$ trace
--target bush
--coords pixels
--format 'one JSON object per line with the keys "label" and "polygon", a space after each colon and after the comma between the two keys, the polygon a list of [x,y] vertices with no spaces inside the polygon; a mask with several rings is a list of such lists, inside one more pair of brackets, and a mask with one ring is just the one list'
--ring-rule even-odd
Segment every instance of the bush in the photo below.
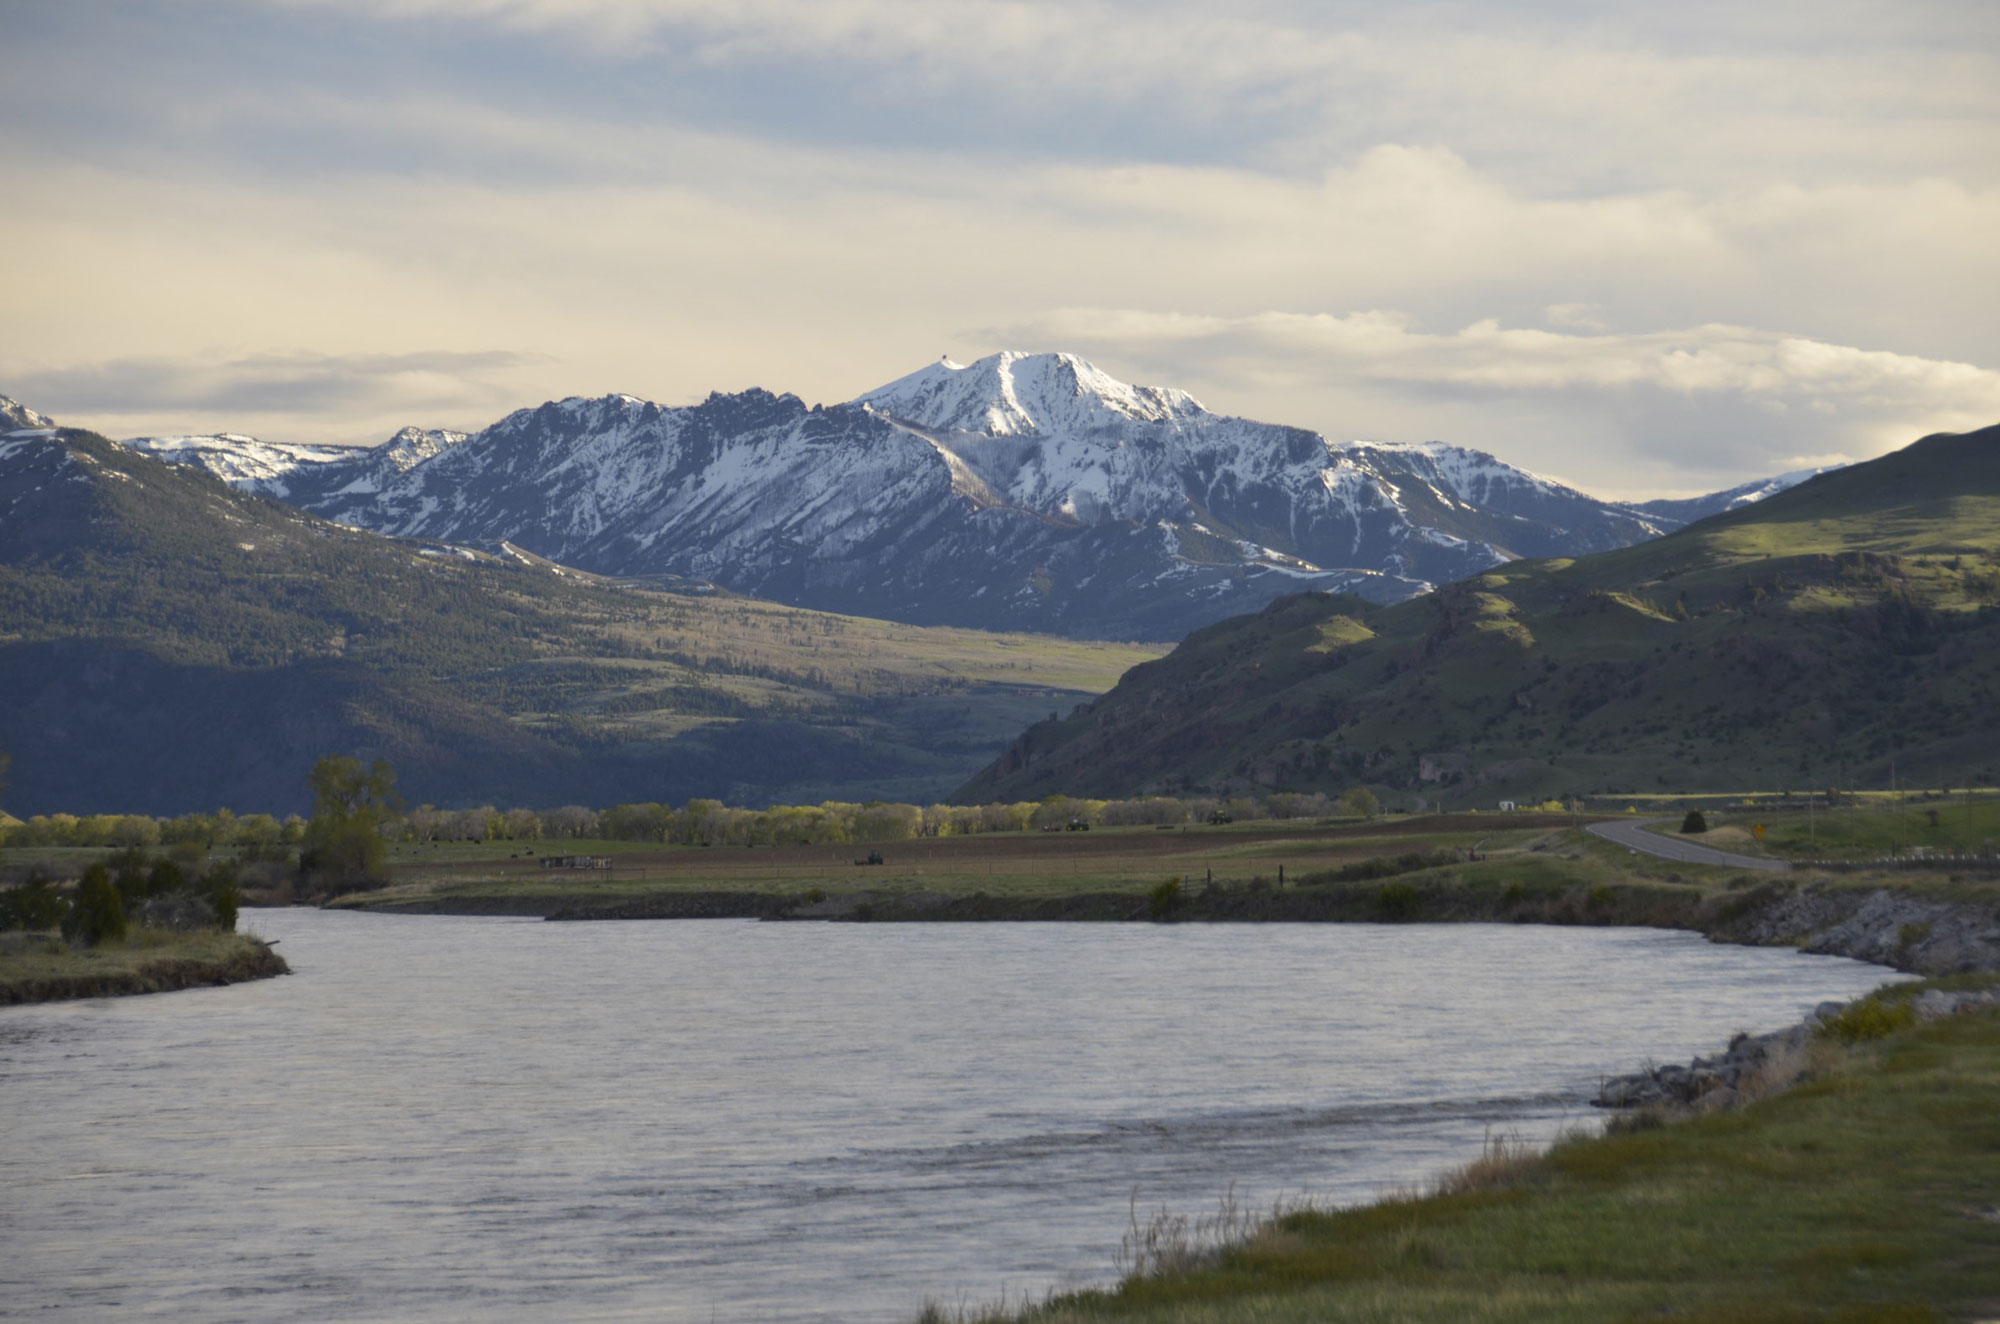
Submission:
{"label": "bush", "polygon": [[127,928],[124,905],[105,865],[96,864],[87,869],[79,884],[75,901],[62,924],[63,937],[72,942],[93,946],[124,939]]}
{"label": "bush", "polygon": [[1875,998],[1869,998],[1850,1005],[1837,1015],[1822,1021],[1817,1030],[1818,1035],[1837,1040],[1847,1047],[1866,1040],[1878,1039],[1916,1023],[1916,1009],[1907,1001],[1889,1004]]}
{"label": "bush", "polygon": [[1154,886],[1149,893],[1149,916],[1155,921],[1162,921],[1181,905],[1183,899],[1182,880],[1177,876],[1162,881]]}
{"label": "bush", "polygon": [[1383,919],[1392,922],[1407,922],[1417,918],[1422,908],[1422,895],[1414,885],[1407,883],[1390,883],[1379,889],[1376,898],[1377,908]]}
{"label": "bush", "polygon": [[1700,810],[1690,810],[1685,816],[1679,832],[1686,834],[1693,834],[1704,833],[1709,829],[1704,816]]}
{"label": "bush", "polygon": [[0,929],[19,929],[29,931],[43,931],[60,927],[68,908],[67,900],[55,890],[49,878],[38,870],[31,873],[25,883],[0,895]]}
{"label": "bush", "polygon": [[240,871],[235,862],[219,861],[211,867],[205,880],[209,900],[215,912],[217,929],[226,932],[233,932],[237,925],[241,896],[239,881]]}

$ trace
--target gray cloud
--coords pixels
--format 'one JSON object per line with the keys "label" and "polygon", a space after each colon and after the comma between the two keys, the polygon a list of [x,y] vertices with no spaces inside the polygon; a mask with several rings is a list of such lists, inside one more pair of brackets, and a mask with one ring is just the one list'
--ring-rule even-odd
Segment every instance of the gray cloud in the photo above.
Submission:
{"label": "gray cloud", "polygon": [[128,358],[19,371],[9,375],[9,394],[40,402],[43,412],[69,417],[185,416],[194,430],[210,430],[216,420],[255,416],[366,415],[398,410],[430,413],[492,406],[506,398],[506,390],[491,379],[526,362],[526,356],[507,351],[337,355],[302,353],[248,355],[229,358]]}
{"label": "gray cloud", "polygon": [[21,315],[0,326],[0,383],[42,407],[152,430],[235,428],[315,441],[366,437],[390,420],[473,426],[513,403],[618,388],[672,403],[754,384],[843,399],[949,349],[959,358],[998,346],[1076,348],[1129,377],[1185,386],[1240,413],[1346,433],[1469,441],[1610,488],[1733,482],[1797,455],[1861,452],[1978,408],[2000,344],[1989,293],[2000,280],[1998,9],[1943,0],[1893,6],[1520,0],[1482,6],[1250,0],[1229,10],[1185,0],[228,0],[193,7],[150,0],[0,1],[0,162],[13,182],[0,229],[0,272]]}

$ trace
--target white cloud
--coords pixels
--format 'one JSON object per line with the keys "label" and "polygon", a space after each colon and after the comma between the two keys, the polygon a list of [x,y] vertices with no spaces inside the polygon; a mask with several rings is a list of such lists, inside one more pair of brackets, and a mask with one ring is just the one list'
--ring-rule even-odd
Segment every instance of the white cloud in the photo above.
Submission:
{"label": "white cloud", "polygon": [[[1086,350],[1126,376],[1187,387],[1238,412],[1333,432],[1478,443],[1611,491],[1724,484],[1814,453],[1865,453],[1984,409],[2000,342],[1990,296],[2000,285],[2000,184],[1991,7],[1647,6],[1336,7],[1272,0],[1240,6],[987,0],[242,0],[225,13],[132,11],[38,39],[64,7],[12,26],[0,65],[0,165],[20,182],[0,223],[0,272],[21,315],[0,328],[0,386],[46,383],[68,401],[97,381],[133,429],[228,427],[310,440],[369,440],[386,421],[477,426],[495,406],[618,388],[676,403],[754,384],[840,400],[948,351],[961,358],[1005,345]],[[445,379],[242,370],[277,345],[328,363],[428,354],[513,356]]]}
{"label": "white cloud", "polygon": [[1715,488],[1753,474],[1876,455],[1931,431],[1964,430],[2000,422],[2000,372],[1969,364],[1828,343],[1767,330],[1714,324],[1663,332],[1579,334],[1506,327],[1487,319],[1451,332],[1423,332],[1400,314],[1376,311],[1340,315],[1269,312],[1229,318],[1126,310],[1072,309],[995,333],[1003,339],[1066,345],[1118,357],[1130,371],[1224,393],[1207,403],[1233,411],[1241,398],[1286,402],[1297,412],[1281,420],[1316,426],[1336,437],[1382,435],[1405,440],[1413,418],[1456,424],[1424,434],[1495,449],[1611,495]]}

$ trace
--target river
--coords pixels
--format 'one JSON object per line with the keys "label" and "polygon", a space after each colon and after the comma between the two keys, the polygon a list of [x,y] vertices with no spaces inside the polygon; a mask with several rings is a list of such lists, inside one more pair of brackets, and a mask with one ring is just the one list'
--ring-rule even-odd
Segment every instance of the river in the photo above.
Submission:
{"label": "river", "polygon": [[1822,1000],[1866,992],[1888,973],[1850,960],[1717,945],[1673,931],[1502,926],[604,923],[342,914],[301,909],[246,912],[246,927],[279,940],[293,976],[226,988],[0,1010],[0,1245],[0,1315],[48,1319],[158,1316],[178,1320],[621,1320],[730,1324],[909,1320],[926,1295],[956,1305],[1105,1280],[1133,1204],[1202,1213],[1229,1190],[1256,1207],[1286,1195],[1357,1201],[1475,1156],[1488,1133],[1541,1139],[1581,1122],[1600,1075],[1716,1050],[1732,1031],[1777,1029]]}

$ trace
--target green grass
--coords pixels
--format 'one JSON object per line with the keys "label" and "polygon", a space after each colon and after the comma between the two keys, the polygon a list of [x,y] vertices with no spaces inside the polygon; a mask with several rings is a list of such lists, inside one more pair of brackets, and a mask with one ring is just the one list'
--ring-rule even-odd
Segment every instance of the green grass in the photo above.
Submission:
{"label": "green grass", "polygon": [[1957,798],[1919,793],[1908,797],[1876,799],[1858,806],[1823,808],[1809,816],[1795,812],[1776,815],[1735,814],[1727,821],[1738,826],[1752,819],[1765,824],[1764,848],[1771,854],[1799,857],[1840,858],[1869,858],[1917,847],[1947,853],[2000,853],[2000,797]]}
{"label": "green grass", "polygon": [[[1124,892],[1142,897],[1167,877],[1182,877],[1191,893],[1211,881],[1223,886],[1276,881],[1281,866],[1294,889],[1316,874],[1366,860],[1422,852],[1480,849],[1495,868],[1513,852],[1546,862],[1557,857],[1529,849],[1561,838],[1576,858],[1562,863],[1579,877],[1586,847],[1550,824],[1495,815],[1489,825],[1475,818],[1395,818],[1331,823],[1263,822],[1216,826],[1102,828],[1086,833],[1015,832],[897,841],[773,847],[683,847],[617,842],[399,844],[391,849],[392,887],[342,899],[341,905],[371,908],[415,904],[442,897],[462,900],[549,897],[568,902],[694,892],[748,892],[790,897],[813,889],[826,893],[915,893],[1049,898],[1081,893]],[[609,871],[542,871],[539,854],[573,853],[611,856],[615,866]],[[883,866],[856,866],[872,850],[881,850]]]}
{"label": "green grass", "polygon": [[1292,1213],[1200,1268],[1067,1297],[1007,1318],[1051,1324],[1114,1320],[1161,1324],[1301,1324],[1324,1321],[1891,1321],[1989,1317],[2000,1303],[2000,1016],[1991,1010],[1899,1031],[1842,1053],[1828,1047],[1818,1079],[1743,1110],[1632,1133],[1566,1141],[1539,1159],[1506,1155],[1441,1186],[1452,1192],[1342,1211]]}

